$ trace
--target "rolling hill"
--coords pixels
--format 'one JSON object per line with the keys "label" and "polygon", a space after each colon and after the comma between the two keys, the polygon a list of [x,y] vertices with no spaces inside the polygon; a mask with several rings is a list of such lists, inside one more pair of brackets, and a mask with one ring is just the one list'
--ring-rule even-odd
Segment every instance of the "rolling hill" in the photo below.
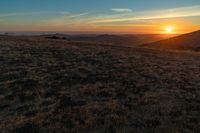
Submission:
{"label": "rolling hill", "polygon": [[199,116],[200,108],[200,54],[196,52],[163,51],[155,49],[132,47],[125,47],[108,45],[90,44],[83,42],[72,42],[64,40],[60,40],[46,39],[42,37],[24,37],[0,36],[0,116],[0,133],[102,133],[166,133],[181,132],[196,133],[200,132],[200,120]]}
{"label": "rolling hill", "polygon": [[175,36],[176,35],[170,35],[152,34],[139,34],[121,35],[108,35],[110,34],[94,35],[91,34],[87,35],[76,35],[58,34],[54,34],[52,35],[44,35],[44,37],[51,39],[59,39],[71,41],[87,42],[99,44],[107,44],[121,46],[137,46],[144,43],[149,43],[165,39]]}
{"label": "rolling hill", "polygon": [[167,49],[178,50],[190,50],[199,51],[200,49],[200,30],[198,31],[197,31],[190,33],[185,34],[175,37],[159,41],[151,43],[149,43],[141,45],[141,46],[155,48]]}

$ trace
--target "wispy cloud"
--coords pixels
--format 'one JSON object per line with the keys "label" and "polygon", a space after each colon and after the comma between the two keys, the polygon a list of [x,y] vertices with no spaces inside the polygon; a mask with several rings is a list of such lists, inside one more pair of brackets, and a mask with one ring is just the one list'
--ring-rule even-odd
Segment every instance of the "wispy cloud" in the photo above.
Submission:
{"label": "wispy cloud", "polygon": [[83,20],[88,17],[89,13],[85,12],[81,13],[76,13],[64,12],[60,12],[61,16],[54,17],[44,20],[43,20],[36,24],[38,25],[53,26],[51,27],[57,26],[61,26],[65,27],[69,26],[80,25],[84,24],[84,21]]}
{"label": "wispy cloud", "polygon": [[120,12],[132,12],[132,9],[126,8],[114,8],[110,10],[113,10],[111,11]]}
{"label": "wispy cloud", "polygon": [[85,16],[89,14],[88,12],[80,13],[74,13],[63,11],[59,13],[64,17],[73,18]]}
{"label": "wispy cloud", "polygon": [[80,13],[78,14],[71,14],[68,16],[66,17],[71,18],[75,18],[85,16],[89,14],[90,13]]}
{"label": "wispy cloud", "polygon": [[95,23],[105,23],[122,22],[130,21],[143,20],[149,20],[158,19],[175,18],[187,17],[196,16],[200,16],[200,5],[195,6],[185,7],[176,8],[161,10],[154,10],[138,12],[134,12],[127,13],[123,15],[119,14],[121,15],[116,16],[116,14],[113,18],[113,15],[108,16],[104,17],[104,16],[96,18],[95,20],[95,18],[90,22]]}
{"label": "wispy cloud", "polygon": [[[122,8],[116,8],[110,9],[113,11],[107,12],[87,12],[73,13],[66,11],[53,12],[51,16],[51,12],[35,12],[13,13],[8,13],[6,14],[0,13],[0,22],[3,20],[7,21],[7,17],[11,18],[14,16],[19,17],[18,21],[8,21],[9,23],[1,22],[0,28],[4,28],[11,29],[11,26],[15,27],[19,29],[22,27],[27,28],[32,27],[32,29],[37,29],[42,30],[40,29],[65,30],[93,30],[106,30],[110,28],[110,30],[114,29],[118,29],[123,30],[123,28],[127,28],[128,31],[132,27],[136,28],[137,27],[141,28],[145,27],[146,28],[157,25],[158,19],[177,18],[181,18],[195,16],[200,16],[200,4],[195,6],[183,7],[169,9],[155,10],[150,10],[134,12],[130,9]],[[26,21],[19,16],[26,16],[23,18],[27,18],[32,15],[38,15],[45,16],[33,21]],[[17,24],[21,24],[21,26]]]}

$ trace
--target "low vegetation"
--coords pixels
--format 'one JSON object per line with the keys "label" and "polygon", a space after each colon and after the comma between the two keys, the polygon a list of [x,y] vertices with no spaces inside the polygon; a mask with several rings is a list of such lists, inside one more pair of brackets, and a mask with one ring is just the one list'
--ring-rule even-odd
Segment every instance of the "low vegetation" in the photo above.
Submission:
{"label": "low vegetation", "polygon": [[163,49],[167,50],[165,49],[172,50],[182,50],[186,51],[184,50],[193,51],[200,51],[200,30],[198,31],[194,31],[196,32],[189,33],[174,37],[167,39],[163,39],[165,40],[158,41],[151,43],[144,44],[140,46],[154,48],[159,49]]}
{"label": "low vegetation", "polygon": [[200,132],[200,53],[173,52],[140,48],[130,48],[114,46],[108,46],[61,40],[45,39],[41,37],[18,37],[0,36],[0,102],[0,129],[1,133],[71,133],[75,132],[86,133],[139,133],[152,132],[159,133]]}

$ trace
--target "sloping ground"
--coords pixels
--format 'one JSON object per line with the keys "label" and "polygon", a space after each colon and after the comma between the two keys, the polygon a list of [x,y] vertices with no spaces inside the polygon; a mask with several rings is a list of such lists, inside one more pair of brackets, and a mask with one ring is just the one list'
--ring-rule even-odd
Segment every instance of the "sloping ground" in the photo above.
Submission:
{"label": "sloping ground", "polygon": [[97,35],[74,35],[58,34],[55,34],[51,35],[41,35],[41,37],[45,37],[49,39],[55,39],[75,41],[88,42],[97,43],[102,45],[103,44],[107,44],[119,46],[127,46],[131,47],[138,46],[145,43],[149,43],[165,39],[176,36],[175,34],[171,35],[152,34],[141,34],[120,35],[111,35],[107,34]]}
{"label": "sloping ground", "polygon": [[197,31],[190,33],[175,37],[168,39],[163,40],[156,42],[151,43],[142,45],[142,46],[156,48],[166,49],[181,50],[190,50],[199,51],[200,49],[200,30],[198,31]]}
{"label": "sloping ground", "polygon": [[51,41],[38,38],[0,37],[0,117],[0,129],[1,133],[66,133],[74,132],[87,133],[139,133],[152,132],[159,133],[200,132],[200,55],[191,53],[171,52],[137,48],[128,48],[97,45],[93,45],[72,43],[64,41]]}

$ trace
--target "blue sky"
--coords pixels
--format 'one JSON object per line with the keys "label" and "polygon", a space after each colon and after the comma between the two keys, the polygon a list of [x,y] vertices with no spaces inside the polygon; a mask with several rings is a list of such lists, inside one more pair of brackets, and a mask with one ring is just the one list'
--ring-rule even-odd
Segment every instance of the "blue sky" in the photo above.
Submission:
{"label": "blue sky", "polygon": [[65,10],[73,12],[88,11],[99,11],[108,10],[111,8],[130,8],[136,11],[142,10],[155,9],[155,8],[160,9],[174,8],[176,7],[191,6],[195,5],[200,4],[200,0],[1,0],[0,3],[0,12],[5,12],[3,13],[10,12],[16,12],[37,11],[49,11],[54,12],[62,10]]}
{"label": "blue sky", "polygon": [[[157,25],[163,26],[168,24],[190,24],[195,29],[199,28],[198,22],[200,24],[200,0],[133,0],[0,0],[0,29],[4,31],[62,31],[76,31],[74,32],[83,31],[106,31],[115,32],[117,31],[128,32],[130,28],[131,30],[130,32],[144,32],[145,28],[149,30]],[[154,32],[160,32],[158,27]],[[184,29],[183,32],[188,30]]]}

